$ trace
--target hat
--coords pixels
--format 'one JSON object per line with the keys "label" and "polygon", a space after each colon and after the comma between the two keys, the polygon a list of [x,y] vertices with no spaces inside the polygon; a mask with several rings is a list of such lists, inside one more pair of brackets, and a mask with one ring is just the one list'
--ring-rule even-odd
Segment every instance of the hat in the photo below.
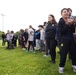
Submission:
{"label": "hat", "polygon": [[43,26],[41,25],[37,26],[43,28]]}

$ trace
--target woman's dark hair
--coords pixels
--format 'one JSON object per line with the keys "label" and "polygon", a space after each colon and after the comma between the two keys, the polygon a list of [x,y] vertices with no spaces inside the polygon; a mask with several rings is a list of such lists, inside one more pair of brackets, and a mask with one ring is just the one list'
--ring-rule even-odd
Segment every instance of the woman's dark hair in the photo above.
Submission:
{"label": "woman's dark hair", "polygon": [[68,12],[70,10],[72,13],[72,9],[71,8],[67,8]]}
{"label": "woman's dark hair", "polygon": [[63,8],[61,11],[61,15],[64,10],[65,10],[69,11],[68,10],[67,8]]}
{"label": "woman's dark hair", "polygon": [[51,16],[53,18],[52,23],[53,24],[57,24],[57,23],[55,19],[54,15],[50,14],[49,16]]}

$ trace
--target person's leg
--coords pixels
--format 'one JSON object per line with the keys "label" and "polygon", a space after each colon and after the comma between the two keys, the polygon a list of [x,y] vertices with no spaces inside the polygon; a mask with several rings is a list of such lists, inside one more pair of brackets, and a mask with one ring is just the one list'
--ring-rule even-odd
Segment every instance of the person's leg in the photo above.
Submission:
{"label": "person's leg", "polygon": [[67,54],[69,50],[70,44],[70,40],[66,39],[68,40],[65,39],[62,39],[60,52],[60,62],[59,67],[64,67],[65,65]]}
{"label": "person's leg", "polygon": [[34,41],[31,41],[31,45],[33,49],[33,51],[35,51],[34,48]]}
{"label": "person's leg", "polygon": [[30,49],[31,41],[29,41],[28,44],[28,52]]}
{"label": "person's leg", "polygon": [[4,40],[2,38],[2,48],[4,45]]}
{"label": "person's leg", "polygon": [[61,44],[60,50],[60,58],[59,69],[59,73],[64,73],[64,68],[66,60],[67,55],[70,48],[70,40],[66,39],[62,39],[61,42],[60,46]]}
{"label": "person's leg", "polygon": [[54,63],[55,63],[56,55],[56,51],[57,41],[53,39],[50,41],[50,46],[51,58]]}
{"label": "person's leg", "polygon": [[36,50],[38,50],[38,39],[36,39]]}
{"label": "person's leg", "polygon": [[48,55],[48,51],[49,49],[45,40],[45,49],[46,55]]}
{"label": "person's leg", "polygon": [[76,44],[74,40],[71,40],[70,52],[72,59],[72,65],[76,66]]}

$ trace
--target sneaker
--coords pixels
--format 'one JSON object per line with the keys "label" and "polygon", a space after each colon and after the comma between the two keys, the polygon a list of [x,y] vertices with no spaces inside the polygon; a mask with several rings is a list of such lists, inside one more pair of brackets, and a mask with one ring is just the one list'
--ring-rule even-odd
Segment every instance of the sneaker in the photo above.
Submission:
{"label": "sneaker", "polygon": [[29,52],[27,49],[26,52]]}
{"label": "sneaker", "polygon": [[62,73],[60,74],[64,73],[64,67],[59,67],[59,73]]}
{"label": "sneaker", "polygon": [[76,72],[76,66],[73,65],[72,67],[74,72]]}
{"label": "sneaker", "polygon": [[54,64],[56,64],[56,61],[52,60],[48,61]]}
{"label": "sneaker", "polygon": [[25,50],[25,48],[22,49]]}
{"label": "sneaker", "polygon": [[32,52],[35,53],[35,52],[36,51]]}
{"label": "sneaker", "polygon": [[45,54],[44,57],[48,57],[49,56]]}

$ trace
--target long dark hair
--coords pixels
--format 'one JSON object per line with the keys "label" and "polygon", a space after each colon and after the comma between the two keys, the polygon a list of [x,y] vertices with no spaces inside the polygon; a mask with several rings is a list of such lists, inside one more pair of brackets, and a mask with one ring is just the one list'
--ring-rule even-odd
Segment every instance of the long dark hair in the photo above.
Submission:
{"label": "long dark hair", "polygon": [[52,23],[53,24],[57,24],[57,23],[55,19],[54,15],[50,14],[49,16],[51,16],[53,18]]}

